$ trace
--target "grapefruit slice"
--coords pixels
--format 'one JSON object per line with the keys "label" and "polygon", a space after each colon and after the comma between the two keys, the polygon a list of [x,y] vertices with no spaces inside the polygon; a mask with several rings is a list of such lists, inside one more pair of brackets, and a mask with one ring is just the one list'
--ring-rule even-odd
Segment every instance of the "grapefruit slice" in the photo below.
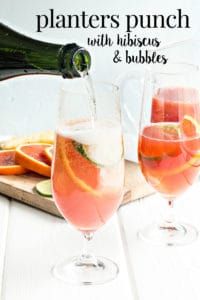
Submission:
{"label": "grapefruit slice", "polygon": [[184,140],[183,146],[185,150],[191,157],[191,162],[190,164],[194,166],[200,166],[200,123],[190,115],[185,115],[183,119],[180,123],[180,129],[182,134],[185,139]]}
{"label": "grapefruit slice", "polygon": [[27,171],[25,168],[20,165],[18,165],[15,161],[15,150],[3,150],[5,151],[0,151],[0,174],[3,175],[20,175],[26,173]]}
{"label": "grapefruit slice", "polygon": [[184,136],[189,137],[198,137],[200,134],[200,125],[193,117],[189,115],[185,115],[183,119],[180,123],[180,127],[181,131],[182,132]]}
{"label": "grapefruit slice", "polygon": [[44,149],[44,154],[46,157],[49,163],[50,164],[51,164],[53,156],[53,146],[51,146]]}
{"label": "grapefruit slice", "polygon": [[38,143],[34,143],[36,144],[25,144],[21,145],[16,148],[16,162],[18,163],[25,168],[32,171],[44,176],[49,177],[50,177],[51,173],[51,168],[45,155],[44,154],[44,150],[50,146],[50,144]]}
{"label": "grapefruit slice", "polygon": [[90,193],[95,196],[99,196],[100,194],[96,189],[99,183],[99,175],[100,169],[94,164],[85,157],[78,151],[74,145],[73,141],[70,139],[66,139],[62,136],[58,136],[58,140],[57,142],[59,154],[64,167],[68,175],[75,184],[84,191]]}

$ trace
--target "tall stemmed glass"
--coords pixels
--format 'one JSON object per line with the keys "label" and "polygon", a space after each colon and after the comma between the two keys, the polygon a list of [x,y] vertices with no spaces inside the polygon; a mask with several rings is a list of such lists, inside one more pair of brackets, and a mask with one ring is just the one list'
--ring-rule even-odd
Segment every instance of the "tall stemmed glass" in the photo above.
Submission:
{"label": "tall stemmed glass", "polygon": [[[52,183],[53,195],[57,206],[64,218],[78,230],[82,232],[85,239],[88,243],[92,238],[94,233],[109,220],[121,203],[123,196],[124,174],[123,146],[120,119],[120,110],[118,92],[118,88],[113,85],[105,83],[95,83],[91,89],[91,82],[82,78],[66,81],[64,83],[60,95],[60,103],[59,120],[56,135],[56,142],[53,162]],[[73,257],[57,265],[53,270],[55,276],[67,282],[79,284],[100,284],[111,280],[115,278],[118,272],[118,268],[116,264],[107,258],[100,257],[96,257],[85,249],[84,252],[77,257]]]}
{"label": "tall stemmed glass", "polygon": [[199,69],[193,65],[181,64],[171,64],[147,74],[144,89],[140,126],[138,150],[139,163],[143,174],[149,184],[163,197],[168,201],[169,210],[164,220],[157,224],[152,224],[143,229],[139,232],[139,236],[143,239],[157,244],[176,245],[181,245],[189,243],[196,239],[198,233],[194,227],[188,224],[178,222],[175,217],[173,211],[174,200],[191,186],[195,180],[199,171],[200,161],[200,96],[199,92],[200,84],[200,78]]}

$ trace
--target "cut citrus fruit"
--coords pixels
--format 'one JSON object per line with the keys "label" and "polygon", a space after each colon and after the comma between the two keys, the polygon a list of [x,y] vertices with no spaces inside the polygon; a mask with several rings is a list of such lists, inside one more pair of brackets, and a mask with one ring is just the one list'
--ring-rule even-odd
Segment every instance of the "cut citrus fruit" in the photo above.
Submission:
{"label": "cut citrus fruit", "polygon": [[200,151],[199,154],[196,155],[192,157],[187,161],[176,167],[172,168],[165,168],[157,170],[156,167],[150,171],[151,174],[157,176],[157,175],[164,176],[171,176],[179,174],[188,170],[188,169],[194,167],[192,168],[199,167],[200,165]]}
{"label": "cut citrus fruit", "polygon": [[58,136],[57,144],[59,148],[58,150],[61,158],[61,160],[68,175],[75,184],[84,191],[92,194],[99,197],[100,193],[94,189],[96,189],[99,183],[99,173],[100,169],[94,164],[85,157],[78,151],[76,149],[72,140],[61,136]]}
{"label": "cut citrus fruit", "polygon": [[[122,158],[123,154],[123,145],[122,138],[121,129],[120,125],[116,122],[106,121],[98,122],[92,127],[87,128],[83,128],[83,125],[77,124],[77,128],[74,128],[73,131],[67,133],[68,138],[72,140],[77,151],[83,156],[97,166],[106,167],[112,166],[119,162]],[[61,129],[61,133],[64,137],[65,133],[64,130]]]}
{"label": "cut citrus fruit", "polygon": [[58,148],[60,159],[68,175],[77,186],[83,190],[93,194],[94,195],[100,195],[99,187],[102,180],[100,174],[102,168],[108,168],[120,162],[123,154],[123,148],[121,132],[121,128],[118,123],[113,123],[109,121],[105,122],[98,122],[93,126],[87,127],[86,124],[76,124],[76,128],[67,131],[65,128],[61,128],[57,138],[56,144]]}
{"label": "cut citrus fruit", "polygon": [[44,153],[49,163],[51,164],[53,156],[53,146],[49,146],[51,147],[48,147],[44,149]]}
{"label": "cut citrus fruit", "polygon": [[25,168],[26,168],[39,174],[45,176],[50,177],[51,173],[51,168],[45,155],[44,154],[44,150],[51,145],[48,144],[38,143],[36,144],[25,144],[17,147],[16,150],[16,162],[18,163]]}
{"label": "cut citrus fruit", "polygon": [[48,144],[53,144],[54,140],[54,132],[49,130],[50,131],[44,131],[33,133],[33,134],[20,137],[12,137],[3,141],[0,142],[0,148],[3,150],[15,149],[17,147],[23,144],[43,143]]}
{"label": "cut citrus fruit", "polygon": [[164,155],[175,156],[179,154],[180,153],[179,136],[179,124],[177,123],[159,123],[151,125],[150,125],[144,128],[141,137],[140,135],[139,146],[139,151],[140,155],[141,155],[147,159],[154,160],[158,160],[164,156]]}
{"label": "cut citrus fruit", "polygon": [[196,137],[200,135],[200,125],[193,117],[189,115],[185,115],[183,119],[180,123],[180,127],[181,131],[182,132],[184,136],[189,137]]}
{"label": "cut citrus fruit", "polygon": [[51,180],[49,179],[50,180],[46,180],[40,181],[40,182],[36,184],[36,188],[37,192],[43,196],[47,197],[51,197],[52,196],[51,185]]}
{"label": "cut citrus fruit", "polygon": [[0,151],[0,174],[3,175],[20,175],[26,173],[27,171],[25,168],[20,165],[18,165],[15,161],[15,150],[3,150],[5,151]]}
{"label": "cut citrus fruit", "polygon": [[88,145],[80,144],[76,142],[74,142],[74,146],[77,151],[83,156],[94,164],[101,167],[107,167],[112,166],[119,162],[122,158],[123,152],[122,142],[121,140],[121,144],[122,145],[118,144],[118,147],[114,148],[113,147],[111,152],[111,145],[107,144],[100,143],[99,145]]}

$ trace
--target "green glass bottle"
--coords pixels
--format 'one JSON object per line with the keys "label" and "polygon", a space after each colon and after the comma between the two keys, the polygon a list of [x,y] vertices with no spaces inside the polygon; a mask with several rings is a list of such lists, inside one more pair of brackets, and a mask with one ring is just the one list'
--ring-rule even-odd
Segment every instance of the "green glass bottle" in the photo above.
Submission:
{"label": "green glass bottle", "polygon": [[60,75],[66,78],[71,78],[84,76],[89,70],[91,63],[91,58],[88,51],[74,43],[65,45],[49,43],[36,40],[19,33],[1,23],[0,24],[0,80],[4,80],[13,77],[31,74],[41,74]]}

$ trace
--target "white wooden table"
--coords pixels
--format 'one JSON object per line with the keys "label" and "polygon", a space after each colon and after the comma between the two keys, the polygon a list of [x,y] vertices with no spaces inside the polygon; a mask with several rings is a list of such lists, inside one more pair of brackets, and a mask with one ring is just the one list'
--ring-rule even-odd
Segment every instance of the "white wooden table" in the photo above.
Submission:
{"label": "white wooden table", "polygon": [[[101,286],[84,286],[80,287],[67,285],[54,278],[51,273],[51,267],[61,259],[79,253],[83,243],[81,235],[67,225],[65,221],[9,199],[0,195],[0,276],[1,300],[42,300],[46,299],[51,300],[87,300],[104,300],[108,299],[125,300],[200,300],[200,238],[192,245],[181,247],[171,247],[151,246],[137,239],[137,230],[149,222],[160,214],[166,203],[154,195],[122,207],[109,223],[96,234],[93,243],[94,253],[109,257],[116,261],[120,268],[120,274],[116,280]],[[185,221],[191,222],[200,230],[200,185],[196,185],[180,199],[176,203],[176,211]]]}

